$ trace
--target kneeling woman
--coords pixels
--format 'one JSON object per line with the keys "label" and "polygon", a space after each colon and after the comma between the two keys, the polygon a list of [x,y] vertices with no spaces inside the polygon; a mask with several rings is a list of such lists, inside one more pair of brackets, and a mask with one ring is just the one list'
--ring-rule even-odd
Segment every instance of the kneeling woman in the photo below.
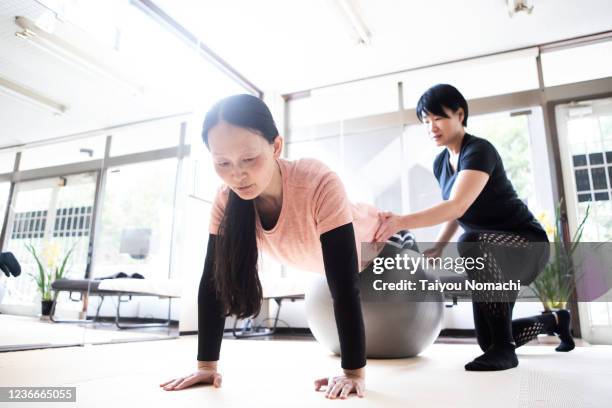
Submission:
{"label": "kneeling woman", "polygon": [[[542,270],[548,259],[547,235],[527,207],[518,197],[506,174],[501,158],[493,145],[486,140],[466,133],[468,114],[467,102],[458,90],[451,85],[441,84],[428,89],[421,97],[416,109],[419,119],[427,125],[430,136],[437,145],[446,147],[435,159],[433,169],[442,191],[444,202],[420,212],[400,216],[390,213],[381,214],[385,219],[376,234],[376,240],[383,240],[397,230],[419,228],[445,223],[434,248],[425,252],[427,256],[437,258],[460,225],[465,232],[459,239],[458,249],[461,256],[486,259],[484,269],[468,271],[468,276],[476,282],[503,282],[520,280],[522,285],[529,285]],[[464,366],[467,370],[482,371],[509,369],[518,365],[515,349],[533,339],[543,330],[556,332],[562,340],[556,351],[570,351],[575,347],[569,330],[570,320],[568,312],[563,310],[552,314],[511,320],[516,293],[511,291],[497,293],[490,291],[473,292],[473,315],[478,344],[485,353]]]}
{"label": "kneeling woman", "polygon": [[365,372],[365,334],[358,287],[360,262],[356,242],[373,242],[374,234],[380,224],[379,212],[371,206],[351,204],[337,175],[317,160],[307,159],[288,161],[280,158],[283,145],[270,111],[262,101],[250,95],[237,95],[219,101],[206,115],[203,130],[203,138],[212,155],[215,169],[225,185],[218,193],[213,205],[207,254],[198,297],[199,308],[198,369],[195,373],[160,384],[167,390],[179,390],[201,382],[220,386],[222,380],[217,368],[226,315],[233,315],[243,318],[259,314],[262,301],[262,287],[258,277],[257,263],[259,248],[284,264],[303,270],[325,273],[332,296],[340,343],[343,374],[328,381],[327,377],[315,380],[315,389],[326,386],[326,398],[346,398],[350,392],[363,397]]}

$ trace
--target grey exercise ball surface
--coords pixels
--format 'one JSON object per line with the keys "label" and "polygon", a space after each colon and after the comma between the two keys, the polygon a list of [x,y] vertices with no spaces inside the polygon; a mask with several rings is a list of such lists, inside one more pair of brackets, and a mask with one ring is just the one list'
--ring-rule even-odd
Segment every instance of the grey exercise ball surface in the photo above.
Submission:
{"label": "grey exercise ball surface", "polygon": [[[441,331],[444,311],[444,298],[441,292],[427,292],[426,296],[422,293],[418,301],[410,300],[410,296],[414,296],[414,292],[404,291],[380,291],[373,298],[371,288],[372,280],[384,276],[385,282],[407,277],[405,271],[387,271],[380,275],[367,275],[367,270],[360,275],[360,287],[362,295],[362,311],[364,320],[366,339],[366,357],[371,358],[402,358],[416,356],[433,343]],[[313,278],[305,293],[305,304],[307,321],[314,337],[326,348],[336,354],[341,354],[331,295],[325,276],[318,276]],[[421,270],[412,277],[416,279],[431,279]]]}

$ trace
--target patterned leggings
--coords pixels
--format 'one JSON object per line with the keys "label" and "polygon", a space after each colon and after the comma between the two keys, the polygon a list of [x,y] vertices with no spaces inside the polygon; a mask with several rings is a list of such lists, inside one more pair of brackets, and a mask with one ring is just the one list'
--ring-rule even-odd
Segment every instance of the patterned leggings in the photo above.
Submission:
{"label": "patterned leggings", "polygon": [[[533,242],[521,235],[504,232],[482,232],[467,232],[459,238],[459,253],[463,256],[484,258],[484,269],[473,269],[468,271],[469,278],[477,282],[503,282],[520,279],[522,285],[528,285],[535,279],[544,266],[549,254],[547,244]],[[473,310],[475,329],[479,345],[485,352],[493,343],[510,342],[519,347],[525,344],[544,331],[553,331],[556,326],[555,317],[550,314],[512,320],[512,312],[519,291],[500,291],[482,290],[473,292]]]}

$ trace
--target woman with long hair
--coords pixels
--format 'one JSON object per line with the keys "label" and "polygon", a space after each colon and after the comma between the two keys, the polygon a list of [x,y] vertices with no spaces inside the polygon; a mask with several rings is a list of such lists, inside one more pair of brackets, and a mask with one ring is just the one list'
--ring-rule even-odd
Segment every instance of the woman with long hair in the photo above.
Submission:
{"label": "woman with long hair", "polygon": [[340,343],[343,374],[330,378],[326,377],[315,380],[316,391],[325,386],[327,398],[345,398],[351,393],[364,396],[365,363],[365,334],[358,287],[360,258],[356,243],[371,242],[380,223],[379,211],[365,204],[355,205],[349,202],[340,178],[322,163],[313,159],[290,161],[279,158],[283,148],[283,139],[279,134],[270,111],[263,101],[251,95],[236,95],[224,99],[215,104],[207,114],[204,122],[202,137],[213,158],[215,170],[225,184],[218,192],[212,208],[207,254],[198,297],[198,323],[199,327],[197,371],[187,376],[174,379],[160,385],[166,390],[180,390],[197,383],[211,383],[217,387],[221,385],[221,377],[217,369],[226,316],[231,315],[241,318],[258,315],[262,302],[262,286],[259,279],[257,264],[259,251],[263,250],[282,263],[303,270],[325,273],[331,293]]}

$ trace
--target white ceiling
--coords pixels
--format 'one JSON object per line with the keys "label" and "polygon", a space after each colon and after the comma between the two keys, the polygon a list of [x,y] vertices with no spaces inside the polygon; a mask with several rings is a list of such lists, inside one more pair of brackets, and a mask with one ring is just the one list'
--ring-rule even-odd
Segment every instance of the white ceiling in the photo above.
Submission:
{"label": "white ceiling", "polygon": [[[354,45],[338,16],[328,4],[331,0],[235,0],[213,1],[191,0],[152,0],[263,91],[286,93],[435,63],[519,48],[585,35],[612,30],[612,0],[531,0],[535,7],[532,14],[509,17],[504,0],[430,0],[426,1],[392,0],[361,0],[357,3],[372,34],[372,45],[366,47]],[[206,86],[196,87],[176,83],[204,70],[196,63],[175,63],[163,52],[159,52],[158,62],[149,65],[165,64],[163,72],[154,77],[145,70],[136,73],[144,83],[146,91],[135,95],[115,83],[93,76],[42,52],[13,34],[19,30],[13,19],[18,15],[35,19],[49,11],[37,0],[1,0],[0,5],[0,76],[68,106],[67,116],[57,116],[0,93],[0,147],[67,135],[191,110],[195,104],[206,105],[212,96]],[[157,46],[153,40],[142,44],[154,52]],[[122,0],[95,0],[98,6],[106,2],[116,3]]]}
{"label": "white ceiling", "polygon": [[372,33],[372,45],[367,47],[353,45],[341,20],[329,4],[335,0],[231,0],[217,1],[185,0],[154,0],[165,10],[189,29],[239,71],[261,88],[286,93],[435,63],[519,48],[605,31],[612,30],[612,0],[529,0],[535,6],[531,15],[509,15],[505,0],[429,0],[425,1],[403,0],[356,0],[367,25]]}

